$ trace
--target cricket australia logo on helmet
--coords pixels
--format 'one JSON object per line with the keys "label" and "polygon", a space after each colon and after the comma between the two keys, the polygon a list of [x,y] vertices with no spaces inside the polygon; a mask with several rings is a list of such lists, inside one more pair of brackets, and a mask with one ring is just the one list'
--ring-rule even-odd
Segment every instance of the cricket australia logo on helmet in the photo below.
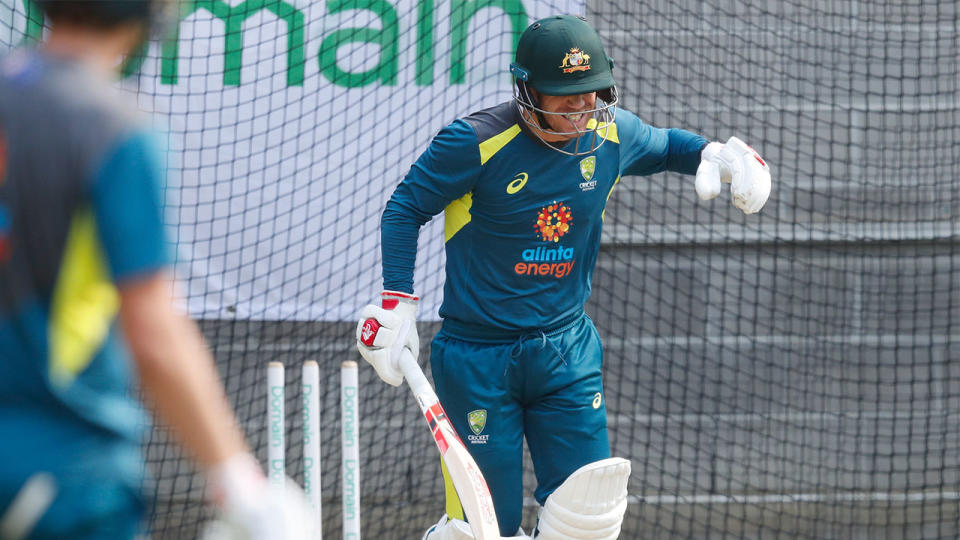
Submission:
{"label": "cricket australia logo on helmet", "polygon": [[565,55],[559,67],[562,69],[563,73],[571,73],[579,71],[586,71],[591,69],[589,62],[591,56],[583,51],[579,48],[575,47],[569,50]]}

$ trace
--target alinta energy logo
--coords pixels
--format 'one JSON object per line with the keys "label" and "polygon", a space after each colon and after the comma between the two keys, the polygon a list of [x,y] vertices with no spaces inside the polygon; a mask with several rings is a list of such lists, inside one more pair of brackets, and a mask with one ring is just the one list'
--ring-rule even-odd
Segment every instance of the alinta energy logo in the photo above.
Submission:
{"label": "alinta energy logo", "polygon": [[564,247],[559,240],[570,231],[573,223],[572,210],[562,202],[553,201],[553,203],[540,209],[533,227],[537,234],[538,239],[549,244],[525,249],[521,252],[521,261],[515,264],[514,270],[517,275],[536,276],[545,276],[557,278],[562,278],[570,274],[574,265],[574,247]]}
{"label": "alinta energy logo", "polygon": [[542,208],[538,215],[534,228],[538,230],[539,234],[544,241],[548,241],[559,242],[559,239],[569,231],[572,220],[572,213],[569,207],[561,203],[554,201],[552,205]]}

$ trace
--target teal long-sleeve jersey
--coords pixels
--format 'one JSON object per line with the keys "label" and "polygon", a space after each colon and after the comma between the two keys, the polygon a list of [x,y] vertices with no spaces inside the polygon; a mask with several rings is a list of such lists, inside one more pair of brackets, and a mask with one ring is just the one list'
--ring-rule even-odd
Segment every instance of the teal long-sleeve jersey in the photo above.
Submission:
{"label": "teal long-sleeve jersey", "polygon": [[590,155],[570,156],[555,151],[536,139],[528,130],[513,100],[454,121],[435,136],[394,192],[383,213],[381,227],[384,289],[411,293],[419,228],[442,211],[445,215],[446,280],[440,313],[446,331],[466,339],[504,339],[533,330],[553,328],[581,313],[591,291],[592,273],[598,254],[604,207],[622,175],[648,175],[667,170],[694,175],[707,139],[686,130],[653,128],[628,111],[619,108],[614,122],[597,129],[608,140]]}

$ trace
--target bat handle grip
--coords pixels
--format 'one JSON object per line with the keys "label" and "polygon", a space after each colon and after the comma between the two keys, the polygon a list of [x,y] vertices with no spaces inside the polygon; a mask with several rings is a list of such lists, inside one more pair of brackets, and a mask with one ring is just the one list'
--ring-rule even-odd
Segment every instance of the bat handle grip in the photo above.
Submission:
{"label": "bat handle grip", "polygon": [[438,401],[437,397],[426,377],[423,371],[410,351],[404,348],[401,355],[399,366],[413,394],[422,405],[429,406]]}

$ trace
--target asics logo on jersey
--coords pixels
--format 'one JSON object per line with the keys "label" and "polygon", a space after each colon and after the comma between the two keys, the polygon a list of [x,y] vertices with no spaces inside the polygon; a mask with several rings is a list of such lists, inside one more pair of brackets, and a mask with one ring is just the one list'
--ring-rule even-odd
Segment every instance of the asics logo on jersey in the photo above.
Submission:
{"label": "asics logo on jersey", "polygon": [[507,193],[512,195],[520,191],[524,187],[527,182],[529,176],[526,172],[522,172],[517,174],[511,182],[507,185],[506,190]]}

